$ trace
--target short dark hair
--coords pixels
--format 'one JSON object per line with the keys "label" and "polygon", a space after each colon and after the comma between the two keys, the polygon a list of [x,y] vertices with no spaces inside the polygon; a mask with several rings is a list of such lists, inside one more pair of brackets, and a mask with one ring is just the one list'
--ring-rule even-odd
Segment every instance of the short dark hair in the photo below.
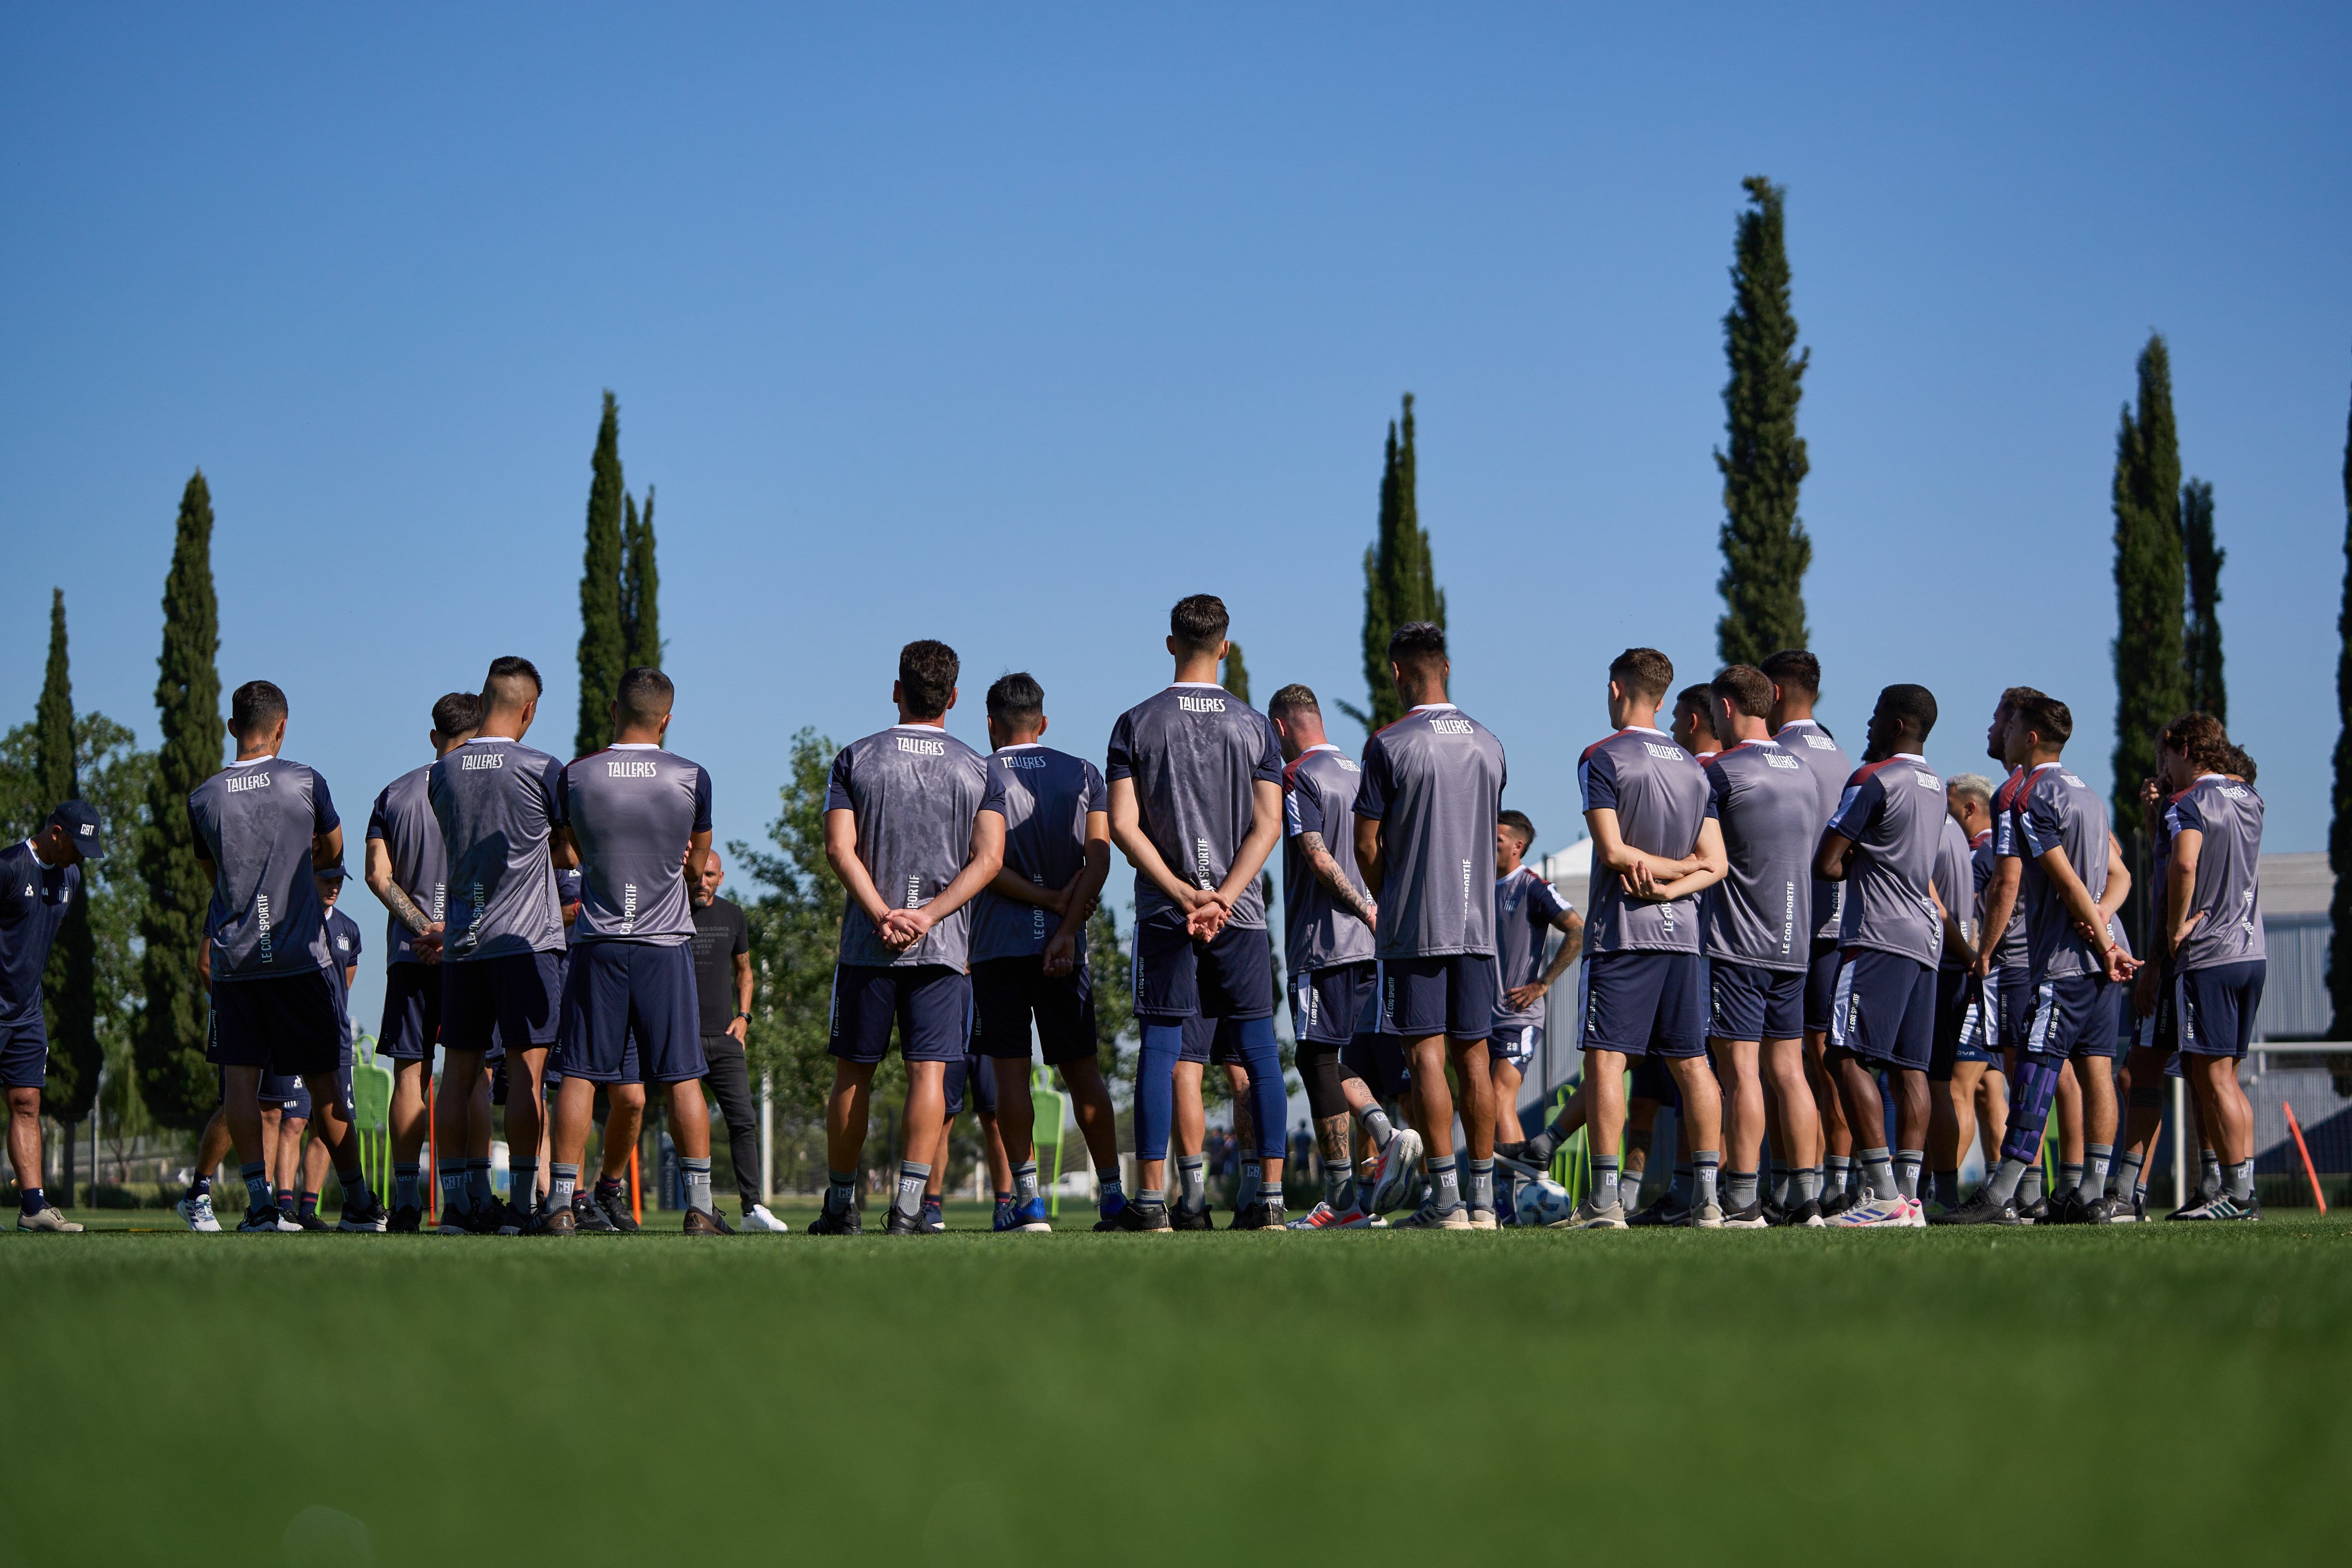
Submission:
{"label": "short dark hair", "polygon": [[1675,712],[1677,716],[1685,711],[1706,716],[1710,712],[1713,693],[1711,685],[1706,682],[1686,686],[1675,695]]}
{"label": "short dark hair", "polygon": [[1652,648],[1637,647],[1625,650],[1612,661],[1609,668],[1609,676],[1630,695],[1646,700],[1662,702],[1672,686],[1674,673],[1673,662],[1661,652]]}
{"label": "short dark hair", "polygon": [[1937,706],[1932,693],[1925,686],[1914,684],[1896,684],[1883,688],[1879,699],[1880,706],[1889,714],[1906,724],[1919,741],[1924,742],[1931,733],[1937,718]]}
{"label": "short dark hair", "polygon": [[1735,664],[1725,667],[1716,674],[1710,687],[1712,697],[1728,700],[1736,711],[1745,717],[1766,718],[1769,715],[1773,683],[1762,670],[1751,665]]}
{"label": "short dark hair", "polygon": [[945,715],[960,673],[960,659],[952,648],[938,640],[921,639],[905,644],[900,653],[898,674],[902,699],[908,710],[918,718],[933,719]]}
{"label": "short dark hair", "polygon": [[[481,698],[486,717],[489,708],[499,703],[535,699],[543,693],[543,683],[534,664],[528,659],[516,655],[498,657],[491,662],[482,687]],[[532,692],[530,699],[521,699],[517,689],[519,683],[528,680]]]}
{"label": "short dark hair", "polygon": [[988,688],[985,700],[987,715],[1000,724],[1011,728],[1024,728],[1034,725],[1044,715],[1044,695],[1041,685],[1027,672],[1014,672],[1000,676]]}
{"label": "short dark hair", "polygon": [[2233,773],[2242,771],[2234,765],[2242,754],[2231,744],[2221,721],[2207,713],[2194,712],[2177,717],[2163,728],[2160,744],[2182,756],[2199,772]]}
{"label": "short dark hair", "polygon": [[241,685],[232,695],[230,731],[240,741],[252,738],[265,732],[289,711],[287,700],[281,689],[268,680],[253,680]]}
{"label": "short dark hair", "polygon": [[2021,685],[2015,685],[2004,689],[1997,706],[1996,713],[2007,711],[2014,715],[2024,703],[2031,701],[2048,701],[2046,695],[2032,687]]}
{"label": "short dark hair", "polygon": [[1444,630],[1433,622],[1417,621],[1400,625],[1391,632],[1386,653],[1391,663],[1403,670],[1425,668],[1444,660],[1448,654]]}
{"label": "short dark hair", "polygon": [[1194,594],[1180,600],[1171,609],[1170,629],[1181,652],[1192,653],[1213,653],[1226,638],[1231,621],[1223,601],[1213,594]]}
{"label": "short dark hair", "polygon": [[1821,666],[1817,657],[1807,650],[1792,648],[1776,651],[1764,658],[1757,667],[1773,684],[1796,689],[1811,697],[1819,697],[1821,686]]}
{"label": "short dark hair", "polygon": [[451,691],[437,700],[432,708],[432,727],[438,734],[446,737],[467,734],[479,728],[484,706],[478,694]]}
{"label": "short dark hair", "polygon": [[1267,711],[1269,716],[1280,716],[1302,711],[1320,712],[1318,700],[1313,691],[1304,684],[1295,683],[1281,687],[1273,694]]}
{"label": "short dark hair", "polygon": [[1498,825],[1510,830],[1520,837],[1524,847],[1532,845],[1536,836],[1536,830],[1530,819],[1524,813],[1516,810],[1504,810],[1497,817]]}
{"label": "short dark hair", "polygon": [[2039,735],[2043,744],[2063,747],[2071,737],[2073,725],[2070,707],[2062,701],[2029,688],[2018,688],[2028,693],[2012,704],[2013,722]]}
{"label": "short dark hair", "polygon": [[615,702],[622,723],[650,724],[673,711],[675,692],[672,681],[661,670],[649,666],[636,666],[625,671],[617,685]]}

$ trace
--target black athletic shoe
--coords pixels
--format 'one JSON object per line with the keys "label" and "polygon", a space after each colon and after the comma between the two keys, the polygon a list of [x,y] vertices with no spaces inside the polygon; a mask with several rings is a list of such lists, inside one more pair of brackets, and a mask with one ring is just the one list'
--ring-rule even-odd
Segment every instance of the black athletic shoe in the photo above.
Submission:
{"label": "black athletic shoe", "polygon": [[2199,1212],[2220,1194],[2207,1191],[2201,1188],[2192,1190],[2187,1201],[2168,1213],[2165,1218],[2169,1221],[2193,1218],[2206,1218]]}
{"label": "black athletic shoe", "polygon": [[715,1233],[722,1235],[733,1235],[738,1233],[715,1207],[711,1209],[704,1212],[715,1227]]}
{"label": "black athletic shoe", "polygon": [[1129,1200],[1108,1223],[1113,1229],[1123,1232],[1166,1232],[1175,1228],[1171,1221],[1171,1211],[1165,1204],[1145,1204],[1134,1199]]}
{"label": "black athletic shoe", "polygon": [[682,1224],[682,1233],[688,1236],[713,1236],[731,1233],[726,1229],[715,1212],[689,1207],[685,1212]]}
{"label": "black athletic shoe", "polygon": [[1855,1193],[1842,1190],[1831,1197],[1819,1203],[1818,1211],[1821,1218],[1826,1220],[1833,1218],[1856,1205],[1861,1200]]}
{"label": "black athletic shoe", "polygon": [[2015,1206],[2019,1220],[2026,1225],[2037,1225],[2053,1223],[2052,1215],[2053,1209],[2046,1194],[2030,1205],[2021,1204]]}
{"label": "black athletic shoe", "polygon": [[889,1211],[885,1234],[888,1236],[915,1236],[928,1233],[920,1214],[910,1216],[897,1208],[894,1203]]}
{"label": "black athletic shoe", "polygon": [[415,1234],[420,1230],[422,1220],[422,1211],[417,1206],[403,1206],[392,1211],[387,1227],[390,1233]]}
{"label": "black athletic shoe", "polygon": [[1692,1211],[1687,1204],[1677,1206],[1670,1191],[1627,1218],[1628,1227],[1680,1227],[1687,1223]]}
{"label": "black athletic shoe", "polygon": [[2099,1198],[2082,1201],[2078,1207],[2078,1223],[2089,1225],[2110,1225],[2116,1223],[2118,1211],[2127,1212],[2116,1198],[2102,1195]]}
{"label": "black athletic shoe", "polygon": [[1238,1230],[1282,1230],[1286,1226],[1285,1208],[1280,1203],[1258,1201],[1236,1214],[1229,1228]]}
{"label": "black athletic shoe", "polygon": [[2063,1186],[2046,1198],[2047,1218],[2039,1221],[2052,1226],[2085,1224],[2084,1204],[2078,1188]]}
{"label": "black athletic shoe", "polygon": [[1171,1228],[1180,1231],[1211,1231],[1216,1228],[1213,1212],[1204,1206],[1197,1210],[1191,1210],[1180,1206],[1167,1208],[1166,1215],[1169,1223],[1164,1227],[1151,1227],[1148,1228]]}
{"label": "black athletic shoe", "polygon": [[1728,1228],[1768,1228],[1771,1223],[1766,1206],[1759,1198],[1741,1209],[1724,1209],[1722,1217],[1723,1227]]}
{"label": "black athletic shoe", "polygon": [[[382,1232],[387,1229],[389,1218],[380,1199],[371,1193],[362,1201],[354,1201],[347,1196],[335,1228],[347,1232]],[[317,1217],[314,1212],[302,1219],[306,1229],[313,1228],[309,1220]],[[328,1228],[321,1218],[316,1228]]]}
{"label": "black athletic shoe", "polygon": [[592,1195],[584,1191],[576,1191],[570,1209],[577,1233],[614,1233],[615,1228],[601,1207],[594,1202]]}
{"label": "black athletic shoe", "polygon": [[625,1187],[616,1188],[609,1195],[603,1190],[601,1185],[592,1192],[592,1200],[608,1222],[612,1229],[624,1234],[635,1233],[641,1229],[641,1225],[635,1216],[627,1200]]}
{"label": "black athletic shoe", "polygon": [[[315,1210],[297,1211],[289,1217],[306,1232],[332,1232],[336,1228],[329,1223]],[[374,1228],[366,1226],[353,1226],[353,1229],[371,1229]]]}
{"label": "black athletic shoe", "polygon": [[1774,1225],[1782,1228],[1821,1228],[1824,1223],[1822,1205],[1817,1199],[1805,1198],[1785,1210]]}
{"label": "black athletic shoe", "polygon": [[530,1234],[531,1220],[519,1207],[509,1201],[494,1205],[496,1222],[493,1234],[503,1237],[512,1237]]}
{"label": "black athletic shoe", "polygon": [[573,1236],[581,1228],[575,1209],[568,1207],[551,1209],[539,1216],[533,1224],[531,1234],[545,1236]]}
{"label": "black athletic shoe", "polygon": [[2013,1199],[2006,1202],[1996,1201],[1991,1197],[1989,1188],[1982,1188],[1958,1207],[1929,1217],[1930,1226],[1962,1226],[1983,1225],[2016,1226],[2023,1223]]}
{"label": "black athletic shoe", "polygon": [[862,1236],[862,1214],[855,1206],[838,1214],[828,1208],[822,1209],[818,1218],[806,1228],[809,1235],[841,1236]]}
{"label": "black athletic shoe", "polygon": [[2258,1197],[2252,1197],[2242,1202],[2231,1197],[2225,1192],[2203,1200],[2170,1217],[2183,1221],[2235,1220],[2260,1222],[2262,1214]]}

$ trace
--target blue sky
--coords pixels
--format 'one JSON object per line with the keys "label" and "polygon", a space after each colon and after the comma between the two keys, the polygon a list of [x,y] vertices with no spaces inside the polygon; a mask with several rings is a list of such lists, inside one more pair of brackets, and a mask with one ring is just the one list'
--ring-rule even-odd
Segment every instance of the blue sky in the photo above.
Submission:
{"label": "blue sky", "polygon": [[963,652],[968,697],[950,727],[979,744],[978,693],[1006,668],[1039,674],[1063,745],[1096,754],[1115,714],[1164,680],[1167,604],[1204,589],[1228,599],[1261,695],[1288,679],[1360,702],[1356,627],[1385,424],[1404,390],[1418,396],[1422,513],[1449,597],[1459,699],[1504,737],[1517,803],[1554,848],[1576,835],[1573,759],[1602,729],[1601,668],[1629,643],[1660,645],[1694,678],[1712,667],[1726,269],[1743,174],[1783,181],[1807,377],[1809,604],[1832,727],[1855,737],[1879,685],[1922,680],[1944,703],[1931,760],[1975,767],[1993,694],[2028,681],[2074,704],[2084,772],[2105,783],[2112,705],[2109,478],[2117,412],[2151,327],[2171,340],[2185,467],[2216,485],[2234,730],[2262,763],[2273,849],[2323,846],[2352,351],[2352,16],[2339,7],[1916,10],[1355,8],[509,8],[8,10],[0,16],[0,524],[11,569],[0,607],[0,715],[31,715],[52,583],[68,593],[78,699],[153,736],[160,592],[181,486],[202,465],[215,494],[225,682],[275,678],[295,704],[289,753],[325,770],[349,813],[420,759],[430,700],[520,651],[551,677],[541,743],[569,749],[581,526],[600,389],[620,394],[630,486],[656,486],[677,747],[714,769],[721,838],[758,837],[799,726],[845,739],[886,723],[895,648],[936,634]]}

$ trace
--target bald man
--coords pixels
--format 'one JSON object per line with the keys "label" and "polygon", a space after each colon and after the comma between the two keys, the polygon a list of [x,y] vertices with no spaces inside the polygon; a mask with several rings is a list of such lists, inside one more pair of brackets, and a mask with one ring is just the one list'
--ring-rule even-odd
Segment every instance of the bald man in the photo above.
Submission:
{"label": "bald man", "polygon": [[718,1102],[730,1134],[730,1149],[739,1193],[742,1230],[782,1233],[789,1228],[761,1203],[759,1127],[745,1052],[753,988],[746,917],[740,906],[717,895],[724,873],[716,852],[707,854],[700,874],[692,881],[693,953],[702,1045],[708,1064],[706,1086]]}

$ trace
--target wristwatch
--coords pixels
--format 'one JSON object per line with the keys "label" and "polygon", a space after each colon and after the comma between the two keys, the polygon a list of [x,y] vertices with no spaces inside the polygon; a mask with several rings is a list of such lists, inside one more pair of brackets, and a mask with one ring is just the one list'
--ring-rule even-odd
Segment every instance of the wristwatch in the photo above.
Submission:
{"label": "wristwatch", "polygon": [[740,1011],[733,1016],[738,1019],[748,1021],[751,1019],[752,1014],[748,1011]]}

